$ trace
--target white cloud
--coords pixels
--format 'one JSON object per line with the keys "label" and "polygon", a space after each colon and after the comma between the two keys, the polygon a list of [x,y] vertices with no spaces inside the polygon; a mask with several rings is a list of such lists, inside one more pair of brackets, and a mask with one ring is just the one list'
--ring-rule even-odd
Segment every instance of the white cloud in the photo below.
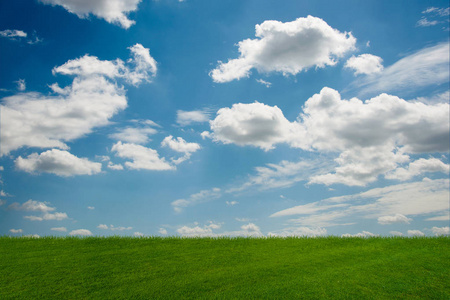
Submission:
{"label": "white cloud", "polygon": [[426,14],[435,14],[443,17],[448,16],[450,15],[450,9],[449,7],[445,8],[429,7],[424,11],[421,13]]}
{"label": "white cloud", "polygon": [[26,84],[25,79],[18,79],[20,80],[16,81],[17,85],[17,89],[20,91],[24,91],[26,88]]}
{"label": "white cloud", "polygon": [[11,229],[8,231],[14,234],[21,233],[24,231],[21,229]]}
{"label": "white cloud", "polygon": [[311,67],[322,68],[328,65],[332,66],[337,63],[337,59],[355,48],[356,39],[351,34],[346,32],[342,33],[331,27],[320,18],[309,16],[305,18],[299,18],[294,21],[284,23],[277,21],[265,21],[261,24],[255,26],[255,32],[256,39],[246,39],[238,43],[240,55],[238,59],[231,59],[226,63],[219,62],[219,66],[210,73],[214,81],[222,83],[249,76],[251,68],[255,68],[260,72],[280,72],[286,75],[290,74],[294,75]]}
{"label": "white cloud", "polygon": [[162,147],[168,147],[173,150],[180,153],[184,153],[184,156],[177,159],[172,159],[173,163],[178,164],[189,159],[192,153],[196,152],[197,150],[201,149],[200,145],[196,143],[190,143],[186,142],[183,138],[179,137],[178,136],[175,140],[172,135],[165,137],[161,144]]}
{"label": "white cloud", "polygon": [[396,214],[392,216],[383,216],[378,218],[378,223],[384,225],[388,225],[396,223],[400,223],[409,224],[413,220],[401,214]]}
{"label": "white cloud", "polygon": [[112,162],[108,162],[107,168],[108,167],[109,169],[116,170],[122,170],[124,169],[122,165],[120,164],[113,164]]}
{"label": "white cloud", "polygon": [[24,216],[24,218],[29,220],[32,221],[42,221],[47,220],[45,221],[52,220],[60,221],[63,220],[68,219],[68,217],[66,213],[56,212],[54,213],[44,213],[43,215],[39,216]]}
{"label": "white cloud", "polygon": [[344,67],[352,69],[355,71],[354,75],[363,74],[370,74],[379,73],[384,69],[382,64],[383,60],[379,57],[371,54],[362,54],[356,57],[354,56],[348,59]]}
{"label": "white cloud", "polygon": [[139,232],[134,232],[133,236],[134,235],[136,237],[142,237],[145,235],[143,233]]}
{"label": "white cloud", "polygon": [[226,201],[226,205],[229,206],[233,206],[239,204],[239,202],[235,201]]}
{"label": "white cloud", "polygon": [[324,236],[327,234],[327,230],[324,228],[319,228],[299,227],[290,227],[279,231],[271,232],[268,233],[268,236],[281,237],[309,237]]}
{"label": "white cloud", "polygon": [[53,231],[63,232],[67,232],[67,228],[65,227],[55,227],[50,229]]}
{"label": "white cloud", "polygon": [[205,202],[211,201],[211,200],[220,198],[222,195],[221,189],[217,188],[212,188],[214,189],[207,190],[203,190],[197,193],[190,195],[190,196],[187,200],[185,199],[179,199],[172,202],[171,204],[175,212],[180,212],[186,207]]}
{"label": "white cloud", "polygon": [[450,211],[447,211],[446,214],[442,215],[437,215],[439,216],[431,217],[424,220],[426,221],[450,221]]}
{"label": "white cloud", "polygon": [[200,110],[188,111],[179,110],[177,111],[177,115],[176,122],[181,126],[187,126],[192,124],[193,123],[201,123],[208,122],[210,116],[208,111],[204,110]]}
{"label": "white cloud", "polygon": [[390,233],[389,231],[390,235],[395,236],[403,236],[403,233],[398,231],[390,231]]}
{"label": "white cloud", "polygon": [[167,235],[168,233],[168,231],[164,228],[159,228],[158,233],[162,235]]}
{"label": "white cloud", "polygon": [[425,236],[425,234],[419,230],[408,230],[407,233],[410,236],[414,236],[418,237]]}
{"label": "white cloud", "polygon": [[362,231],[361,233],[353,234],[345,233],[347,234],[342,234],[342,237],[353,237],[364,238],[375,237],[379,235],[377,235],[367,231]]}
{"label": "white cloud", "polygon": [[280,109],[259,103],[245,104],[235,104],[230,108],[223,108],[219,110],[215,119],[210,122],[212,133],[206,134],[218,142],[232,143],[242,146],[250,145],[269,150],[279,143],[286,143],[295,148],[324,153],[339,153],[339,157],[335,160],[338,165],[333,173],[319,174],[310,178],[310,183],[319,183],[328,185],[338,183],[363,186],[370,182],[376,181],[379,175],[391,172],[401,164],[407,163],[410,159],[407,153],[446,152],[449,148],[449,103],[428,104],[417,102],[409,102],[394,96],[383,94],[363,102],[355,97],[349,100],[341,99],[340,94],[334,90],[326,87],[306,101],[297,121],[291,122],[286,119]]}
{"label": "white cloud", "polygon": [[257,82],[264,85],[268,88],[273,84],[262,79],[256,79]]}
{"label": "white cloud", "polygon": [[91,206],[86,207],[90,210],[94,210],[96,208],[92,206]]}
{"label": "white cloud", "polygon": [[121,226],[117,227],[113,225],[107,226],[109,225],[103,224],[99,224],[97,227],[97,228],[105,230],[118,231],[132,230],[134,228],[132,227],[125,227]]}
{"label": "white cloud", "polygon": [[130,127],[126,127],[119,130],[115,133],[114,134],[110,134],[109,137],[116,140],[135,144],[145,144],[149,142],[150,141],[149,136],[157,133],[157,130],[153,128],[149,127],[139,128]]}
{"label": "white cloud", "polygon": [[147,82],[151,82],[151,78],[155,76],[157,72],[157,63],[155,59],[150,55],[150,49],[144,47],[138,43],[128,48],[131,52],[134,58],[127,61],[133,63],[135,67],[133,71],[127,71],[125,76],[127,80],[135,86],[139,85],[143,81]]}
{"label": "white cloud", "polygon": [[74,230],[69,233],[69,235],[86,236],[91,236],[93,235],[91,231],[86,229],[77,229],[79,230]]}
{"label": "white cloud", "polygon": [[434,46],[422,49],[412,54],[401,59],[392,65],[387,67],[380,73],[358,79],[352,84],[350,88],[358,91],[360,95],[371,94],[381,92],[410,92],[428,86],[436,86],[441,84],[448,83],[449,79],[449,43],[445,42]]}
{"label": "white cloud", "polygon": [[108,225],[104,224],[99,224],[97,227],[97,228],[105,230],[109,229]]}
{"label": "white cloud", "polygon": [[447,225],[447,227],[433,227],[432,230],[433,234],[435,234],[437,236],[446,235],[450,235],[450,229]]}
{"label": "white cloud", "polygon": [[215,119],[210,122],[210,127],[213,132],[212,136],[215,141],[219,141],[226,144],[233,143],[242,146],[247,146],[249,145],[259,147],[267,151],[274,148],[274,144],[286,142],[297,134],[298,127],[286,119],[280,109],[276,106],[272,107],[261,103],[256,102],[249,104],[243,104],[241,103],[235,104],[230,108],[222,108],[218,111]]}
{"label": "white cloud", "polygon": [[41,202],[33,200],[30,199],[21,205],[19,203],[15,202],[10,205],[9,204],[9,209],[16,210],[20,210],[38,212],[47,213],[56,210],[56,208],[48,206],[51,203],[47,202]]}
{"label": "white cloud", "polygon": [[137,7],[141,0],[102,0],[90,1],[68,0],[38,0],[44,4],[57,5],[64,7],[69,12],[75,14],[82,19],[86,18],[91,14],[103,19],[110,23],[116,24],[126,29],[127,29],[136,22],[127,18],[128,14],[137,10]]}
{"label": "white cloud", "polygon": [[101,163],[92,162],[85,158],[79,158],[66,151],[56,149],[52,149],[40,154],[34,153],[25,158],[19,157],[15,160],[15,164],[18,169],[30,173],[52,173],[56,175],[65,177],[77,175],[92,175],[101,172]]}
{"label": "white cloud", "polygon": [[126,166],[130,169],[141,170],[139,169],[152,170],[174,170],[175,167],[166,162],[164,158],[160,158],[156,150],[139,145],[128,143],[123,143],[119,141],[111,147],[111,151],[116,153],[116,156],[123,158],[131,159],[132,161],[125,162],[125,166]]}
{"label": "white cloud", "polygon": [[17,38],[25,38],[27,37],[27,33],[21,30],[12,30],[6,29],[8,30],[4,30],[0,31],[0,36],[12,39]]}
{"label": "white cloud", "polygon": [[213,222],[209,222],[209,224],[205,225],[202,227],[198,226],[192,227],[187,226],[183,226],[177,229],[177,233],[185,237],[208,237],[217,236],[217,234],[212,231],[221,228],[221,224],[218,224]]}
{"label": "white cloud", "polygon": [[346,225],[361,218],[376,219],[380,217],[391,216],[397,214],[414,216],[432,214],[430,213],[441,214],[449,210],[449,205],[448,201],[450,194],[448,189],[449,179],[425,179],[417,182],[406,183],[371,189],[365,192],[356,194],[330,198],[282,210],[271,215],[271,217],[279,217],[297,215],[304,215],[296,219],[290,219],[289,222],[305,226],[309,226],[326,227],[340,225]]}
{"label": "white cloud", "polygon": [[448,174],[450,170],[450,166],[444,163],[440,160],[435,158],[431,158],[427,159],[422,158],[412,162],[411,162],[407,168],[397,168],[392,172],[387,174],[385,177],[389,179],[408,180],[415,176],[430,172],[440,172],[446,174]]}
{"label": "white cloud", "polygon": [[429,21],[426,17],[422,17],[416,24],[417,27],[427,27],[436,25],[440,23],[442,23],[436,20]]}
{"label": "white cloud", "polygon": [[25,235],[21,237],[23,238],[40,238],[40,236],[36,234],[28,234],[30,235]]}

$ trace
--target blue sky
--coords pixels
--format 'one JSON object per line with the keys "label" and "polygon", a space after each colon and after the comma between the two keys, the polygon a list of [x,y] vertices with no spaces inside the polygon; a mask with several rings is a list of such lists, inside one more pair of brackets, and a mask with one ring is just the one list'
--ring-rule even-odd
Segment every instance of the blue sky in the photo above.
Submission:
{"label": "blue sky", "polygon": [[30,235],[89,235],[234,236],[305,235],[309,236],[436,235],[449,234],[449,1],[265,1],[125,0],[80,2],[72,0],[22,0],[0,2],[0,64],[1,154],[0,234],[13,236]]}

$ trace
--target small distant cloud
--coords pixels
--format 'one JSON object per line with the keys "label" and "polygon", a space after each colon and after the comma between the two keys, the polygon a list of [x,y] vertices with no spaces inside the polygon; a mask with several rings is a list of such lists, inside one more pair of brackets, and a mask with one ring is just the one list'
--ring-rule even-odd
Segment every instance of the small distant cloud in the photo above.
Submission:
{"label": "small distant cloud", "polygon": [[431,231],[437,236],[442,236],[442,235],[446,236],[450,235],[450,227],[448,226],[446,227],[440,227],[442,228],[437,227],[433,227]]}
{"label": "small distant cloud", "polygon": [[422,14],[426,15],[431,18],[430,21],[427,17],[423,16],[416,24],[416,27],[428,27],[443,23],[448,23],[449,21],[448,17],[450,14],[450,7],[444,8],[430,7],[423,11],[422,10]]}
{"label": "small distant cloud", "polygon": [[401,214],[396,214],[393,216],[383,216],[378,218],[378,223],[384,225],[386,225],[396,223],[401,223],[408,224],[413,220]]}
{"label": "small distant cloud", "polygon": [[162,235],[167,235],[168,233],[168,231],[164,228],[159,228],[158,233]]}
{"label": "small distant cloud", "polygon": [[11,229],[8,231],[15,234],[19,233],[22,233],[24,231],[21,229]]}
{"label": "small distant cloud", "polygon": [[67,228],[65,227],[55,227],[50,229],[53,231],[63,232],[67,232]]}
{"label": "small distant cloud", "polygon": [[190,125],[194,123],[201,123],[208,122],[210,117],[210,112],[209,114],[208,110],[204,109],[205,110],[198,110],[188,111],[178,110],[177,112],[177,116],[176,120],[177,124],[183,127],[186,126]]}
{"label": "small distant cloud", "polygon": [[251,220],[252,219],[246,218],[240,218],[236,217],[235,220],[239,222],[250,222]]}
{"label": "small distant cloud", "polygon": [[395,236],[403,236],[403,233],[398,231],[390,231],[390,233],[389,231],[390,235]]}
{"label": "small distant cloud", "polygon": [[81,236],[91,236],[93,235],[91,231],[86,229],[77,229],[79,230],[74,230],[69,233],[69,235],[74,236],[74,235]]}
{"label": "small distant cloud", "polygon": [[342,234],[342,237],[361,237],[363,238],[374,237],[378,236],[378,234],[374,234],[370,232],[366,231],[362,231],[361,233],[353,234],[345,233],[347,234]]}
{"label": "small distant cloud", "polygon": [[133,236],[134,235],[136,237],[142,237],[145,235],[143,233],[139,232],[134,232]]}
{"label": "small distant cloud", "polygon": [[37,36],[35,31],[34,33],[33,31],[32,37],[28,37],[30,36],[25,32],[21,30],[17,30],[5,29],[7,30],[0,31],[0,37],[3,37],[13,41],[24,41],[30,45],[42,42],[42,39]]}
{"label": "small distant cloud", "polygon": [[17,89],[20,91],[24,91],[26,88],[26,84],[25,79],[18,79],[20,80],[16,81],[17,85]]}
{"label": "small distant cloud", "polygon": [[90,210],[94,210],[96,208],[92,206],[91,206],[86,207]]}
{"label": "small distant cloud", "polygon": [[262,79],[256,79],[257,82],[260,83],[264,85],[268,88],[271,88],[269,87],[273,84]]}
{"label": "small distant cloud", "polygon": [[233,206],[239,204],[239,202],[235,201],[226,201],[227,206]]}
{"label": "small distant cloud", "polygon": [[122,226],[116,227],[113,225],[107,226],[109,225],[103,224],[99,224],[97,227],[97,228],[105,230],[118,231],[132,230],[134,228],[132,227],[124,227]]}
{"label": "small distant cloud", "polygon": [[108,225],[104,224],[99,224],[97,227],[97,228],[107,230],[108,229]]}
{"label": "small distant cloud", "polygon": [[362,54],[356,57],[354,56],[348,59],[344,67],[354,70],[354,75],[363,74],[370,75],[368,74],[381,73],[384,68],[382,64],[383,60],[379,57],[371,54]]}
{"label": "small distant cloud", "polygon": [[107,168],[108,167],[109,169],[116,170],[122,170],[125,168],[120,164],[115,164],[111,162],[108,162]]}
{"label": "small distant cloud", "polygon": [[425,236],[425,234],[419,230],[408,230],[407,233],[410,236]]}

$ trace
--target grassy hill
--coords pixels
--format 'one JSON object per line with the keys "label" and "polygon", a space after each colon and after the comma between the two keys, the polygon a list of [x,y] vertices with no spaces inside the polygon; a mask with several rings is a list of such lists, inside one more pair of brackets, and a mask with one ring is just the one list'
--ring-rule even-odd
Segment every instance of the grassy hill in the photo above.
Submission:
{"label": "grassy hill", "polygon": [[108,299],[112,298],[133,299],[176,299],[193,298],[216,299],[260,299],[339,298],[366,299],[380,298],[391,299],[399,298],[418,299],[450,299],[450,237],[424,238],[340,238],[336,237],[316,238],[156,238],[93,237],[85,238],[63,238],[47,237],[39,239],[0,237],[0,299],[21,299],[28,298],[51,299]]}

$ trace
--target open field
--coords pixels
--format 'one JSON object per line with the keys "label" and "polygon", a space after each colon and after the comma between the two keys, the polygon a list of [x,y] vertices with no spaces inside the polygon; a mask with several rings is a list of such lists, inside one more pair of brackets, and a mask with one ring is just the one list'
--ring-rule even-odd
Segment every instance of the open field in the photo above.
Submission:
{"label": "open field", "polygon": [[450,237],[425,238],[339,238],[335,237],[317,238],[185,238],[129,238],[119,237],[59,238],[49,237],[37,239],[0,237],[0,299],[26,298],[57,299],[159,298],[168,299],[194,298],[219,299],[341,298],[368,299],[375,298],[450,299]]}

